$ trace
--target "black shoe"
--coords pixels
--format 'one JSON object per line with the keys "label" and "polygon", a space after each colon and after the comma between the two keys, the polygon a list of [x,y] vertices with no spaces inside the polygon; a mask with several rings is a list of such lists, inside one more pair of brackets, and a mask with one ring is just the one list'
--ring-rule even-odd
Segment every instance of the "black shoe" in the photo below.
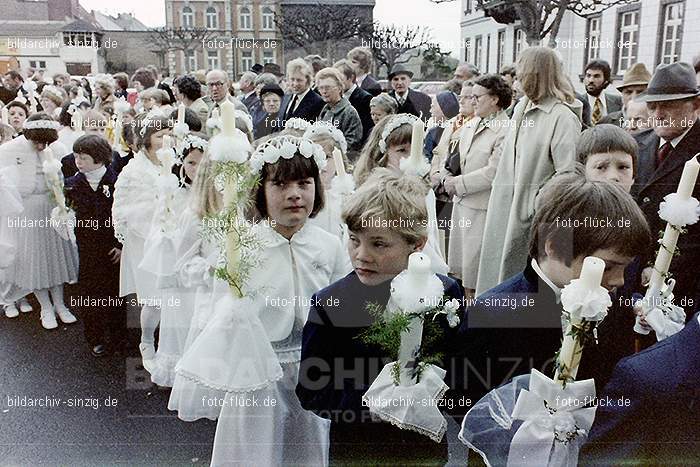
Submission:
{"label": "black shoe", "polygon": [[106,356],[106,348],[103,344],[98,344],[92,348],[92,355],[97,358]]}

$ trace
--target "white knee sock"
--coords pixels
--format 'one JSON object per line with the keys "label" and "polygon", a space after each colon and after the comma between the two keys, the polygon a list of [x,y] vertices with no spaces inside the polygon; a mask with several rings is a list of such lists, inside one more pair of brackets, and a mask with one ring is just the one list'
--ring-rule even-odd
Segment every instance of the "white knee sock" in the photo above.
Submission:
{"label": "white knee sock", "polygon": [[42,289],[40,290],[36,290],[33,292],[38,301],[40,305],[42,310],[48,310],[53,308],[49,295],[49,289]]}
{"label": "white knee sock", "polygon": [[63,284],[61,284],[50,288],[51,297],[55,308],[58,309],[62,309],[66,308],[64,301]]}
{"label": "white knee sock", "polygon": [[155,331],[160,321],[160,313],[161,311],[159,306],[149,305],[144,305],[141,310],[140,318],[141,328],[142,330],[141,343],[154,344],[154,337]]}

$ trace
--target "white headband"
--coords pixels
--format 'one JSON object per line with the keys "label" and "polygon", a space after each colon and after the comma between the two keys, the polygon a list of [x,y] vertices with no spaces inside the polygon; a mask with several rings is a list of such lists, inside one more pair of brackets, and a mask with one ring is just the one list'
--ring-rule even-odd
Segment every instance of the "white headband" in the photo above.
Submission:
{"label": "white headband", "polygon": [[380,152],[383,154],[387,152],[386,141],[391,132],[403,125],[408,124],[412,125],[419,118],[411,114],[407,114],[403,113],[391,116],[390,119],[384,128],[379,143]]}
{"label": "white headband", "polygon": [[44,129],[54,130],[58,131],[61,127],[59,123],[53,120],[37,120],[29,121],[25,120],[23,124],[23,130]]}
{"label": "white headband", "polygon": [[291,159],[298,152],[303,156],[307,158],[313,158],[319,170],[323,169],[327,162],[325,153],[321,147],[306,138],[287,135],[272,138],[257,148],[250,159],[250,164],[253,172],[259,173],[265,163],[270,164],[276,163],[280,157],[287,159]]}
{"label": "white headband", "polygon": [[208,145],[207,141],[195,135],[189,134],[183,140],[181,144],[179,144],[176,152],[182,160],[183,155],[186,150],[195,148],[199,149],[203,152],[205,151]]}
{"label": "white headband", "polygon": [[331,123],[326,121],[319,121],[310,125],[306,130],[303,136],[305,138],[311,139],[315,136],[330,136],[337,144],[340,148],[343,154],[347,154],[347,141],[342,132]]}

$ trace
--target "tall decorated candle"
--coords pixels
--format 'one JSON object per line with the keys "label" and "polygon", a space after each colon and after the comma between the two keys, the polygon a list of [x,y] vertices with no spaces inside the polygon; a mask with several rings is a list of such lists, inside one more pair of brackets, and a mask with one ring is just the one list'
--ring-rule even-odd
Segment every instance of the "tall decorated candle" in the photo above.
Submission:
{"label": "tall decorated candle", "polygon": [[114,113],[114,123],[112,139],[112,144],[117,150],[121,150],[121,140],[122,132],[123,128],[122,117],[121,113]]}
{"label": "tall decorated candle", "polygon": [[[401,338],[398,356],[398,362],[400,366],[400,382],[402,386],[410,386],[417,383],[415,372],[416,358],[420,350],[423,330],[423,320],[418,318],[412,318],[410,322],[408,329],[401,334]],[[412,290],[420,290],[424,288],[432,275],[430,259],[427,255],[419,252],[414,252],[409,257],[407,276],[410,286]]]}
{"label": "tall decorated candle", "polygon": [[[666,227],[652,272],[647,295],[647,300],[656,299],[661,291],[664,279],[669,270],[680,232],[679,228],[684,226],[674,226],[669,222]],[[675,196],[678,202],[685,202],[691,198],[700,170],[700,165],[697,155],[685,163],[684,169]]]}
{"label": "tall decorated candle", "polygon": [[[238,266],[240,262],[240,239],[238,231],[238,223],[240,218],[240,214],[238,195],[238,191],[235,178],[231,177],[228,180],[224,189],[223,199],[226,209],[231,210],[236,214],[233,220],[234,225],[229,226],[226,242],[227,272],[232,277],[237,277]],[[226,137],[231,137],[235,136],[236,129],[235,122],[235,109],[234,104],[227,100],[220,105],[221,113],[221,136]],[[238,297],[242,297],[242,291],[231,286],[233,294]]]}
{"label": "tall decorated candle", "polygon": [[410,156],[411,164],[416,166],[416,167],[423,163],[424,159],[424,153],[423,153],[425,134],[423,121],[419,118],[412,125],[411,151]]}
{"label": "tall decorated candle", "polygon": [[338,148],[334,148],[332,153],[335,167],[336,169],[336,175],[340,177],[344,177],[346,175],[343,158],[341,152]]}
{"label": "tall decorated candle", "polygon": [[77,132],[79,132],[83,130],[83,117],[82,113],[80,109],[76,109],[73,114],[72,117],[72,122],[73,130]]}
{"label": "tall decorated candle", "polygon": [[184,103],[180,103],[178,107],[177,122],[178,123],[180,124],[185,123],[185,111],[186,109]]}
{"label": "tall decorated candle", "polygon": [[8,125],[9,125],[9,112],[7,108],[3,106],[0,110],[0,120],[3,124]]}
{"label": "tall decorated candle", "polygon": [[[589,310],[582,309],[590,305],[585,301],[598,296],[604,296],[603,300],[594,300],[595,306],[609,299],[607,291],[601,285],[606,263],[600,258],[589,256],[584,259],[580,275],[578,280],[574,280],[562,290],[562,305],[569,314],[568,323],[564,332],[564,336],[558,359],[558,368],[555,375],[555,380],[564,383],[570,379],[575,379],[581,359],[583,344],[577,336],[571,334],[574,329],[580,329],[585,326],[584,319],[589,320],[588,314],[582,318],[582,314]],[[560,368],[566,368],[566,373],[562,375]]]}

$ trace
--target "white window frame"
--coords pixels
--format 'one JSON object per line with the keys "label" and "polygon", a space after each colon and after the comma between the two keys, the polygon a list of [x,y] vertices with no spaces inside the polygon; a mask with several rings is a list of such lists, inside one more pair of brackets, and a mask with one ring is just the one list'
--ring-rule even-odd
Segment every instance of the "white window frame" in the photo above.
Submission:
{"label": "white window frame", "polygon": [[586,63],[591,61],[600,57],[600,50],[601,28],[602,17],[600,16],[589,17],[587,23],[587,48]]}
{"label": "white window frame", "polygon": [[253,60],[253,55],[252,51],[246,50],[242,51],[241,52],[241,70],[247,71],[251,69],[252,68],[254,63]]}
{"label": "white window frame", "polygon": [[506,37],[506,33],[505,29],[497,32],[497,67],[496,72],[500,72],[501,67],[505,66],[505,59]]}
{"label": "white window frame", "polygon": [[220,62],[219,51],[217,50],[209,50],[211,51],[207,51],[207,65],[209,70],[218,69],[220,69]]}
{"label": "white window frame", "polygon": [[186,29],[194,27],[195,17],[193,9],[189,6],[185,6],[182,11],[182,27]]}
{"label": "white window frame", "polygon": [[528,47],[526,35],[524,29],[520,28],[516,28],[514,32],[514,58],[513,62],[517,62],[517,59],[524,49]]}
{"label": "white window frame", "polygon": [[274,30],[274,10],[266,5],[261,7],[261,30],[271,31]]}
{"label": "white window frame", "polygon": [[[638,57],[639,35],[639,28],[640,10],[636,9],[628,12],[623,12],[619,14],[619,34],[617,60],[617,73],[622,74],[632,65],[636,62]],[[631,18],[629,25],[625,25],[625,21],[627,17]]]}
{"label": "white window frame", "polygon": [[[668,64],[680,61],[682,32],[684,12],[684,2],[677,2],[665,5],[663,9],[662,26],[662,33],[660,55],[660,63]],[[675,10],[677,13],[675,19],[668,19]],[[670,53],[667,53],[667,46],[670,46]],[[669,28],[671,29],[670,35]]]}
{"label": "white window frame", "polygon": [[185,58],[187,69],[188,72],[192,72],[196,70],[197,70],[197,52],[194,50],[190,50],[185,53]]}
{"label": "white window frame", "polygon": [[483,47],[483,36],[480,35],[475,37],[474,48],[474,65],[477,69],[481,70],[482,63]]}
{"label": "white window frame", "polygon": [[209,6],[205,12],[206,24],[206,29],[216,30],[219,28],[218,23],[218,13],[215,7]]}
{"label": "white window frame", "polygon": [[262,64],[264,65],[270,63],[274,63],[275,61],[275,57],[274,50],[265,50],[263,51],[262,60]]}
{"label": "white window frame", "polygon": [[239,30],[252,30],[252,10],[247,6],[241,6],[239,10]]}

